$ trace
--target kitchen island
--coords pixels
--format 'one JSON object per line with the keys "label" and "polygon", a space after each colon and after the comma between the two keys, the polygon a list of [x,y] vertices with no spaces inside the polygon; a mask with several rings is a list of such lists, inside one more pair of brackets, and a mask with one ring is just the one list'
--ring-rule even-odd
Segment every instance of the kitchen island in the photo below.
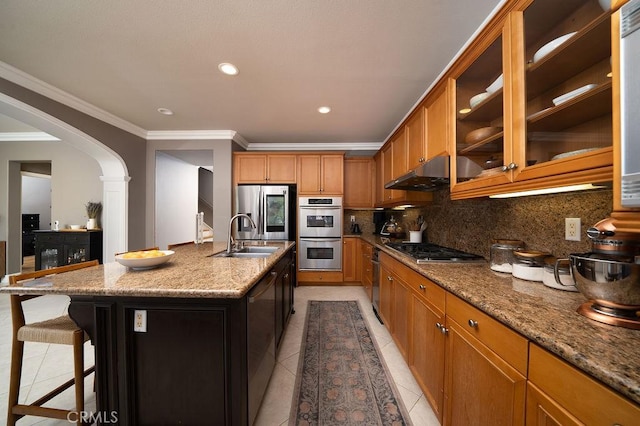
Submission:
{"label": "kitchen island", "polygon": [[[98,411],[105,418],[117,417],[119,424],[216,424],[249,425],[256,414],[273,367],[277,343],[281,337],[292,309],[293,273],[295,267],[292,242],[269,242],[268,246],[275,246],[279,249],[269,256],[258,258],[231,258],[210,256],[225,249],[225,243],[187,244],[174,248],[175,254],[169,262],[149,270],[133,270],[115,262],[26,282],[21,286],[3,287],[0,291],[9,293],[62,294],[70,296],[69,314],[90,336],[96,352],[96,394]],[[254,287],[260,287],[259,295],[252,292]]]}

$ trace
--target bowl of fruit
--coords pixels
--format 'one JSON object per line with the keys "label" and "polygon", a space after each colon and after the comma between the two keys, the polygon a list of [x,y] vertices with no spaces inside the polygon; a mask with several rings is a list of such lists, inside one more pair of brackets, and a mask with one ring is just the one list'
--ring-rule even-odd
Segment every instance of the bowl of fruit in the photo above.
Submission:
{"label": "bowl of fruit", "polygon": [[154,249],[152,250],[145,250],[122,253],[115,256],[115,259],[118,263],[136,270],[141,270],[154,268],[169,261],[175,252],[171,250],[158,250]]}

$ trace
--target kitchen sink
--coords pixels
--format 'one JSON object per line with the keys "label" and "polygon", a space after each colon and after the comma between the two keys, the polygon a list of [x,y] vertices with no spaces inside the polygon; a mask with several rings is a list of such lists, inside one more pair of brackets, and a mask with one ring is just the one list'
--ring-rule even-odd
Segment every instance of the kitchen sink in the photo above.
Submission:
{"label": "kitchen sink", "polygon": [[238,250],[228,253],[224,251],[214,254],[213,257],[222,257],[245,258],[262,258],[270,256],[273,253],[278,250],[278,247],[264,246],[246,246]]}
{"label": "kitchen sink", "polygon": [[257,253],[264,254],[269,254],[273,253],[278,250],[278,247],[266,246],[245,246],[234,253],[248,253],[259,254]]}

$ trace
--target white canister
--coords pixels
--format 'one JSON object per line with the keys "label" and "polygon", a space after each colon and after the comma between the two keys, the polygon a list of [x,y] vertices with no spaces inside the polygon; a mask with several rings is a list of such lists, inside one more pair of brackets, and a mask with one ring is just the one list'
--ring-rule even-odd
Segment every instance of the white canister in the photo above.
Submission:
{"label": "white canister", "polygon": [[421,243],[422,241],[422,231],[409,231],[410,242],[413,243]]}
{"label": "white canister", "polygon": [[542,282],[543,278],[545,259],[551,255],[551,253],[533,250],[516,250],[513,252],[514,256],[514,260],[512,274],[514,277],[530,281]]}

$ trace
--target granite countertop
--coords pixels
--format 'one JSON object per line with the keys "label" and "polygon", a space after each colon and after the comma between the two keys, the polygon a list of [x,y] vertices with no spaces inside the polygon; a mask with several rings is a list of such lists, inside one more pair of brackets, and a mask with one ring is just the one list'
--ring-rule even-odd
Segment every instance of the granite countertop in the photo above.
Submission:
{"label": "granite countertop", "polygon": [[588,300],[580,293],[563,291],[546,287],[542,283],[520,280],[509,274],[495,272],[490,269],[488,262],[481,264],[454,264],[448,263],[418,264],[411,258],[385,246],[379,236],[371,235],[359,235],[364,240],[375,245],[388,254],[499,321],[583,371],[615,389],[635,402],[640,404],[640,331],[604,324],[587,318],[577,313],[575,309]]}
{"label": "granite countertop", "polygon": [[143,270],[133,270],[114,261],[106,264],[31,281],[21,285],[0,287],[0,292],[11,293],[60,294],[72,296],[120,296],[143,297],[204,298],[241,298],[296,244],[292,242],[256,242],[249,245],[266,245],[280,247],[277,251],[265,258],[237,258],[213,257],[209,255],[226,250],[226,242],[182,245],[174,248],[175,254],[168,262],[153,269]]}

